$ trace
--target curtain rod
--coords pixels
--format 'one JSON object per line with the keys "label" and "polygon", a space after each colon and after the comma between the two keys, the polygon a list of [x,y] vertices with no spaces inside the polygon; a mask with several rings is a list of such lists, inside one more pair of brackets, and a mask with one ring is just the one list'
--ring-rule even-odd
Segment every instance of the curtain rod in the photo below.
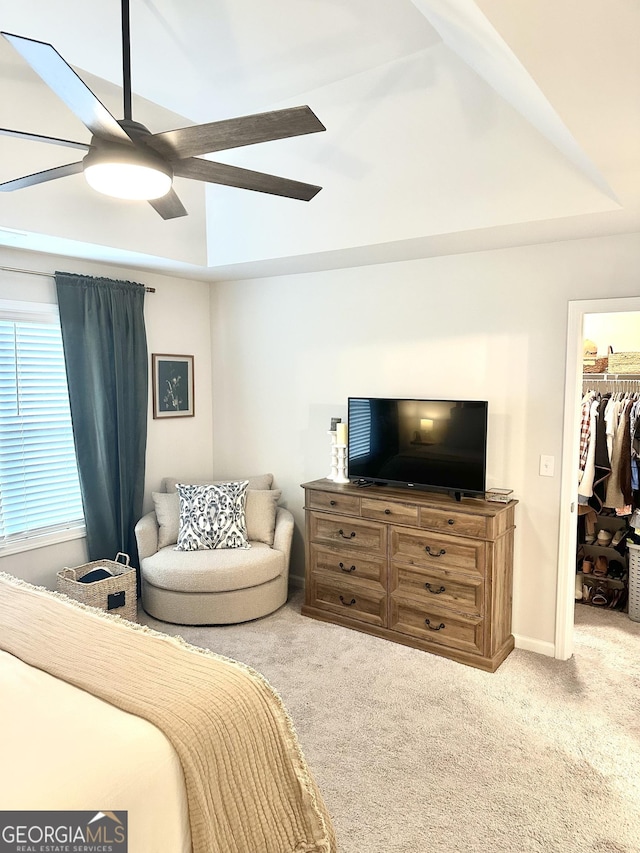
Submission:
{"label": "curtain rod", "polygon": [[[49,273],[33,270],[0,266],[1,271],[13,272],[54,278],[54,275]],[[154,293],[156,292],[155,288],[151,287],[145,286],[145,292],[150,293]]]}

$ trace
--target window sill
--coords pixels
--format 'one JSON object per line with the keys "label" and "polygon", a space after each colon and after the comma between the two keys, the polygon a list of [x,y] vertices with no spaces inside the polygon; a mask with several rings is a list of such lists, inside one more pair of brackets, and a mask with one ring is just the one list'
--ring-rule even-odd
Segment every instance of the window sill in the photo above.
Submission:
{"label": "window sill", "polygon": [[12,540],[0,545],[0,558],[14,554],[36,549],[43,548],[73,540],[86,537],[86,529],[84,525],[65,529],[49,533],[44,533],[21,539]]}

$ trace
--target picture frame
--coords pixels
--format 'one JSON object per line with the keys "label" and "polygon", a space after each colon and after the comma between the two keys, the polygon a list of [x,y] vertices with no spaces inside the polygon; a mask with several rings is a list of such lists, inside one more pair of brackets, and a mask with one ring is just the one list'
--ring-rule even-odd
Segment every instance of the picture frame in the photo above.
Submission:
{"label": "picture frame", "polygon": [[153,419],[185,417],[193,417],[195,413],[194,402],[194,355],[161,354],[153,353],[152,360]]}

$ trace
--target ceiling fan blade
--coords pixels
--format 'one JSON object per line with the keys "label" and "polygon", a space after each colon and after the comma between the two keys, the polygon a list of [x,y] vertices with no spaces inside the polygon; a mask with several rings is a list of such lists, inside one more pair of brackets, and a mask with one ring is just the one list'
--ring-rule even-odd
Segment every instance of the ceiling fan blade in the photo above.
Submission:
{"label": "ceiling fan blade", "polygon": [[116,120],[51,44],[30,39],[3,31],[2,34],[57,96],[61,98],[72,111],[94,135],[106,140],[131,144],[131,140]]}
{"label": "ceiling fan blade", "polygon": [[263,173],[198,158],[190,158],[182,160],[174,161],[172,165],[176,176],[185,177],[208,182],[307,201],[311,200],[321,189],[321,187]]}
{"label": "ceiling fan blade", "polygon": [[251,115],[178,129],[152,135],[146,142],[166,156],[182,159],[203,154],[264,142],[327,130],[307,105],[293,108]]}
{"label": "ceiling fan blade", "polygon": [[31,141],[41,142],[74,148],[81,150],[87,151],[91,148],[89,144],[53,137],[45,136],[37,134],[13,130],[4,128],[0,128],[0,135],[8,136]]}
{"label": "ceiling fan blade", "polygon": [[32,186],[83,172],[83,161],[78,162],[56,167],[2,183],[0,183],[0,191],[4,192],[8,192]]}
{"label": "ceiling fan blade", "polygon": [[166,195],[160,198],[148,201],[149,203],[159,214],[165,220],[171,219],[187,215],[187,212],[176,193],[172,188]]}

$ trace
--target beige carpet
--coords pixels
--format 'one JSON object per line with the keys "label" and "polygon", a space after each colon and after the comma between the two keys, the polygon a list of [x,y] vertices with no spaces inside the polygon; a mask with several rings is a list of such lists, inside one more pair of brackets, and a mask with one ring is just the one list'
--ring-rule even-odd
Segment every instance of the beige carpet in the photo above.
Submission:
{"label": "beige carpet", "polygon": [[575,656],[566,663],[517,649],[493,676],[416,650],[300,616],[301,593],[296,593],[285,607],[270,617],[240,626],[197,628],[164,625],[143,614],[141,621],[248,664],[266,676],[282,696],[296,726],[305,755],[322,790],[336,827],[340,853],[476,853],[640,853],[640,626],[623,614],[577,605]]}

